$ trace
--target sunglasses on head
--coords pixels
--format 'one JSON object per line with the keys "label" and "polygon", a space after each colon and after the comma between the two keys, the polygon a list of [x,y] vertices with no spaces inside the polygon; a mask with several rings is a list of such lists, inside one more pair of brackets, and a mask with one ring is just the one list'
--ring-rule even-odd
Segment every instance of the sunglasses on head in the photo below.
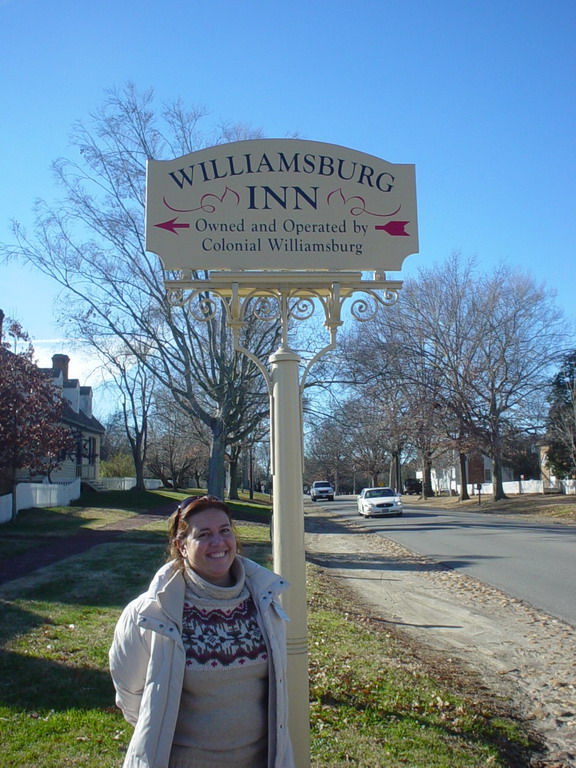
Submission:
{"label": "sunglasses on head", "polygon": [[218,497],[213,495],[206,495],[198,496],[189,496],[178,503],[177,512],[178,523],[180,522],[180,518],[182,513],[186,508],[190,504],[195,501],[200,500],[214,502],[219,502],[223,501]]}

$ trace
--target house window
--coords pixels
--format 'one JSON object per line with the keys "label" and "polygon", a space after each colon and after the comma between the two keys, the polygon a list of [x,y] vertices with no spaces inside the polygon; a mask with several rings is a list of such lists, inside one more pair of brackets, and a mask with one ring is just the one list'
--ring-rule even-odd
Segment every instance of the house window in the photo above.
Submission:
{"label": "house window", "polygon": [[484,471],[484,482],[488,483],[492,482],[492,472],[491,468],[485,468]]}

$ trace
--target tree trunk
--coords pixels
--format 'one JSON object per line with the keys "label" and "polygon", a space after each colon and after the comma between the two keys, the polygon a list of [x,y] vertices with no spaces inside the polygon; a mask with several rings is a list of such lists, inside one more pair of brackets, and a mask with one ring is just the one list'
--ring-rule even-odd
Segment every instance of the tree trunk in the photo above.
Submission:
{"label": "tree trunk", "polygon": [[470,498],[467,488],[468,481],[467,472],[466,458],[466,454],[462,452],[459,453],[460,477],[461,484],[460,497],[460,501],[469,500]]}
{"label": "tree trunk", "polygon": [[506,499],[507,497],[503,490],[502,469],[502,459],[500,446],[499,445],[496,452],[495,450],[492,460],[492,470],[493,492],[493,501]]}
{"label": "tree trunk", "polygon": [[400,455],[400,451],[394,451],[392,454],[391,473],[390,486],[394,488],[397,493],[400,493],[402,485],[401,482],[401,472]]}
{"label": "tree trunk", "polygon": [[422,468],[423,472],[422,489],[422,498],[424,499],[434,497],[434,492],[432,486],[431,476],[432,464],[431,458],[429,453],[423,454]]}
{"label": "tree trunk", "polygon": [[135,490],[145,490],[144,467],[143,462],[139,461],[135,465],[136,485],[132,488]]}
{"label": "tree trunk", "polygon": [[[129,426],[129,413],[126,400],[124,400],[122,406],[125,431],[129,441],[135,470],[136,482],[133,490],[145,490],[144,475],[144,470],[147,452],[148,416],[143,414],[140,426],[136,426],[132,433]],[[134,412],[134,401],[132,397],[132,412]]]}
{"label": "tree trunk", "polygon": [[211,425],[212,437],[211,452],[208,467],[208,494],[223,499],[225,488],[225,474],[224,470],[225,452],[225,437],[222,423],[218,420],[214,420]]}
{"label": "tree trunk", "polygon": [[177,479],[176,481],[178,488],[182,489],[188,487],[189,483],[189,467],[186,465],[182,466],[177,472]]}
{"label": "tree trunk", "polygon": [[229,481],[228,498],[230,499],[239,500],[238,489],[238,465],[239,463],[237,458],[233,459],[229,459]]}
{"label": "tree trunk", "polygon": [[168,475],[164,472],[162,468],[156,465],[153,469],[154,475],[158,477],[161,480],[163,487],[171,487],[172,484]]}
{"label": "tree trunk", "polygon": [[493,501],[495,501],[507,498],[503,490],[502,471],[502,466],[503,462],[502,455],[503,451],[502,446],[502,440],[498,428],[493,429],[493,436],[491,445],[492,473],[493,494],[492,495]]}
{"label": "tree trunk", "polygon": [[144,474],[145,462],[145,456],[142,450],[141,441],[137,440],[132,452],[133,454],[133,460],[135,468],[136,482],[133,490],[145,490]]}

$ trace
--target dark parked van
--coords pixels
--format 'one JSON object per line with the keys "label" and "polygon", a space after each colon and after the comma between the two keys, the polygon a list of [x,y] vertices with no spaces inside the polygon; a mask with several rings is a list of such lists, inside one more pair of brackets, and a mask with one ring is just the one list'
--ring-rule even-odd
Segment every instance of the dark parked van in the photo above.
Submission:
{"label": "dark parked van", "polygon": [[414,478],[407,478],[404,482],[404,494],[413,495],[421,495],[422,491],[422,483],[420,479]]}

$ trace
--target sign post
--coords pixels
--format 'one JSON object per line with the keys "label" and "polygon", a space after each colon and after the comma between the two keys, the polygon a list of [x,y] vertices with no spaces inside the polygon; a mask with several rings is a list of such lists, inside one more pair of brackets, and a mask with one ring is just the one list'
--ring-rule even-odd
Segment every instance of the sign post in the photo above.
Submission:
{"label": "sign post", "polygon": [[[312,365],[336,345],[337,330],[342,324],[342,304],[351,299],[350,313],[359,322],[372,318],[380,306],[389,306],[396,302],[401,282],[385,280],[385,270],[400,270],[405,256],[418,251],[414,166],[393,164],[356,151],[318,142],[267,139],[220,145],[169,161],[148,161],[146,216],[146,249],[157,253],[170,277],[164,281],[172,304],[188,307],[197,321],[208,320],[216,310],[215,296],[225,310],[236,350],[248,356],[260,370],[267,383],[270,399],[273,492],[273,566],[292,584],[282,602],[291,619],[288,628],[288,684],[291,732],[297,768],[310,767],[307,623],[303,498],[302,391]],[[280,321],[282,332],[281,346],[269,356],[268,365],[241,345],[241,331],[248,321],[248,311],[263,319]],[[330,341],[306,362],[288,344],[288,323],[309,318],[318,309],[322,310]],[[363,279],[363,271],[373,272],[373,279]]]}
{"label": "sign post", "polygon": [[275,570],[286,575],[292,587],[287,591],[284,607],[290,619],[287,635],[287,651],[289,660],[288,689],[290,712],[290,729],[297,766],[310,766],[310,741],[306,586],[302,470],[302,454],[301,403],[299,383],[299,370],[300,356],[287,347],[282,346],[270,357],[272,386],[271,397],[271,421],[273,425],[273,506],[274,512],[273,535],[273,553]]}

